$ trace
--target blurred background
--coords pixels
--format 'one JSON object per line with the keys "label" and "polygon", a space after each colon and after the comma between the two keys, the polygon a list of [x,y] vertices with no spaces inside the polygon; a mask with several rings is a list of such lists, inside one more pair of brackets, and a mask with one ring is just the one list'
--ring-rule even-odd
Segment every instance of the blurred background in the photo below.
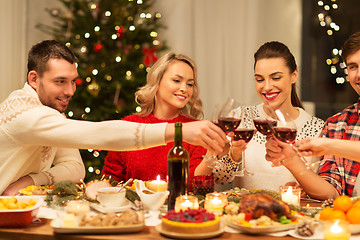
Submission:
{"label": "blurred background", "polygon": [[[200,94],[203,101],[205,117],[208,119],[215,104],[224,102],[227,97],[233,97],[247,104],[253,104],[259,101],[254,89],[253,67],[253,54],[264,42],[276,40],[285,43],[293,53],[298,64],[300,76],[297,86],[299,95],[304,103],[307,111],[325,120],[345,107],[357,101],[358,96],[346,80],[346,69],[339,54],[345,39],[353,33],[360,30],[360,21],[357,15],[360,9],[360,1],[354,0],[155,0],[0,0],[0,24],[1,28],[0,49],[0,101],[4,100],[10,92],[23,86],[26,80],[26,72],[27,54],[32,45],[44,39],[58,39],[74,51],[79,59],[79,68],[80,77],[77,82],[77,92],[72,101],[67,113],[70,118],[96,121],[121,118],[136,111],[137,106],[134,102],[134,91],[145,83],[147,69],[162,55],[168,51],[186,54],[197,62]],[[106,153],[96,150],[85,150],[82,154],[89,172],[96,174],[101,168],[102,158]]]}

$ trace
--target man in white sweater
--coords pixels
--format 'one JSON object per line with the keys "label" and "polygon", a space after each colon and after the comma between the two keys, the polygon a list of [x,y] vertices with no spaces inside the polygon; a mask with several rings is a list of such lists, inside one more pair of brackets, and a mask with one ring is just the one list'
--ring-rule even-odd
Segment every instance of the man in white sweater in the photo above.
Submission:
{"label": "man in white sweater", "polygon": [[[75,80],[79,77],[76,66],[76,59],[72,52],[65,46],[53,40],[46,40],[33,46],[29,53],[27,82],[23,88],[12,92],[6,100],[0,104],[0,177],[0,195],[14,195],[20,189],[33,184],[38,185],[49,185],[65,180],[70,180],[77,182],[85,176],[85,170],[78,149],[102,149],[115,151],[141,149],[165,144],[173,140],[174,132],[174,124],[142,124],[117,120],[98,122],[93,122],[67,119],[63,113],[76,90]],[[221,152],[226,140],[225,135],[220,128],[208,121],[197,121],[183,124],[183,136],[185,141],[196,145],[200,145],[212,151]]]}

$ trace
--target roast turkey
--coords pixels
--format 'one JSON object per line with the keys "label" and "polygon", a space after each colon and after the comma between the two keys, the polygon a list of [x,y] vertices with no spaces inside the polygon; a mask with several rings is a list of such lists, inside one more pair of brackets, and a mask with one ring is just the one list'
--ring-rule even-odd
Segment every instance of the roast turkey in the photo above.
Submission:
{"label": "roast turkey", "polygon": [[264,215],[268,216],[270,218],[275,221],[278,221],[281,216],[285,216],[288,218],[290,217],[291,213],[290,207],[285,203],[283,201],[279,201],[267,194],[250,194],[243,197],[240,201],[239,212],[252,214],[253,219],[256,219]]}

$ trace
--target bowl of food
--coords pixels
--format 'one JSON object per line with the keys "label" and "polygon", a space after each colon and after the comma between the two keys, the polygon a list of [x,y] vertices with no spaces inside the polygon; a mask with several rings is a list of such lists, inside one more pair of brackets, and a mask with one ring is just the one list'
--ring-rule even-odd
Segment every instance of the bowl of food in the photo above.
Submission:
{"label": "bowl of food", "polygon": [[39,207],[43,204],[44,200],[43,198],[36,196],[17,196],[13,197],[7,196],[3,196],[5,197],[0,197],[0,227],[24,227],[29,225],[33,220],[36,216],[39,210]]}

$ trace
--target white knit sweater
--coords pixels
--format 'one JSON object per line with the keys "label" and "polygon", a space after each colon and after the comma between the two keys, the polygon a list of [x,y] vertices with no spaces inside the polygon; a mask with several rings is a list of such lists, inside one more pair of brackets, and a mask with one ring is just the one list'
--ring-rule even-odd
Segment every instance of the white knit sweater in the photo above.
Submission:
{"label": "white knit sweater", "polygon": [[52,108],[42,105],[36,92],[27,83],[23,88],[12,92],[6,100],[0,104],[0,194],[11,183],[26,175],[31,175],[36,185],[44,185],[51,184],[68,179],[77,182],[86,175],[78,149],[96,149],[120,151],[140,149],[165,144],[165,131],[166,123],[149,125],[117,120],[98,122],[93,122],[67,119],[64,115]]}

